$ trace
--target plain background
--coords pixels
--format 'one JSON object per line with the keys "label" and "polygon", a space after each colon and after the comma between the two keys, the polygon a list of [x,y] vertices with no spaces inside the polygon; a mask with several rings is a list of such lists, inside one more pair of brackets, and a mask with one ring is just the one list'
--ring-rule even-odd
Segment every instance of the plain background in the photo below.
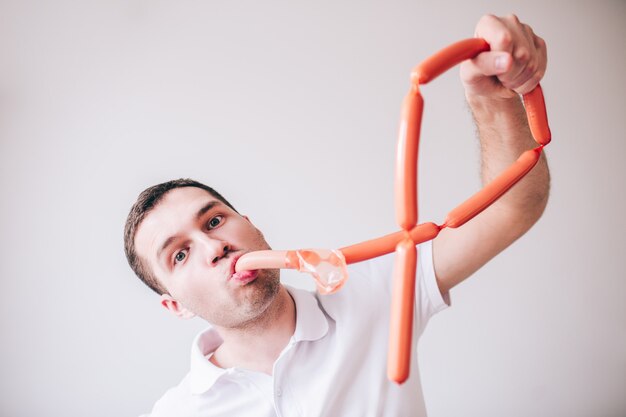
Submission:
{"label": "plain background", "polygon": [[[394,153],[400,108],[412,66],[447,44],[471,36],[481,14],[514,12],[548,42],[549,66],[543,84],[554,140],[547,149],[552,175],[552,195],[544,217],[526,236],[452,292],[453,307],[434,318],[419,345],[425,398],[431,416],[582,416],[615,417],[626,415],[626,167],[626,87],[626,3],[622,1],[586,2],[471,1],[467,2],[369,1],[29,1],[1,1],[0,6],[0,370],[0,416],[132,416],[148,411],[167,388],[177,383],[188,368],[188,350],[194,334],[205,326],[200,320],[180,321],[160,307],[157,297],[134,277],[123,256],[122,229],[128,210],[141,189],[172,178],[191,177],[218,188],[265,233],[273,248],[322,247],[335,248],[395,231],[392,193]],[[456,68],[423,89],[426,102],[420,156],[420,218],[441,223],[447,212],[479,188],[477,143]],[[288,275],[284,281],[311,289],[308,276]]]}

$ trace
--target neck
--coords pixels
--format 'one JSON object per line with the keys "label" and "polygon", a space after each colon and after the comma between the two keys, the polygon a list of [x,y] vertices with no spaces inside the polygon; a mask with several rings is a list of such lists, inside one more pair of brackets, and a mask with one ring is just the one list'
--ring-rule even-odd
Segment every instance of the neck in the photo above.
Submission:
{"label": "neck", "polygon": [[214,353],[211,358],[211,362],[222,368],[239,367],[261,372],[271,375],[274,363],[291,338],[295,331],[296,319],[295,303],[285,288],[281,286],[278,294],[266,311],[256,319],[239,328],[217,328],[218,332],[224,341]]}

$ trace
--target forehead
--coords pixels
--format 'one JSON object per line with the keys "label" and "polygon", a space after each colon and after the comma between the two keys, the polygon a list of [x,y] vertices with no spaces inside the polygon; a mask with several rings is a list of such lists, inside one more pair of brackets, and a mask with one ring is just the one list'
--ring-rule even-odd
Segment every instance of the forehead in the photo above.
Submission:
{"label": "forehead", "polygon": [[173,214],[195,214],[201,207],[209,202],[216,202],[221,204],[221,202],[207,191],[203,189],[189,186],[189,187],[176,188],[169,191],[163,196],[159,202],[146,217],[144,221],[155,214],[158,216]]}
{"label": "forehead", "polygon": [[216,207],[225,208],[228,207],[205,190],[195,187],[183,187],[168,191],[154,208],[147,214],[139,226],[135,238],[135,245],[138,255],[147,259],[155,257],[157,246],[162,243],[168,238],[182,232],[195,224],[198,211],[211,202],[216,203]]}

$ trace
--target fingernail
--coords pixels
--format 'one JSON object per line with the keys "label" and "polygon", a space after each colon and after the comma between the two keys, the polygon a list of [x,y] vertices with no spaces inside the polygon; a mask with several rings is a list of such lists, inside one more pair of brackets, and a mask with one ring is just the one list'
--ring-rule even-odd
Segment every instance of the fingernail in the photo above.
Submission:
{"label": "fingernail", "polygon": [[505,57],[501,56],[497,56],[495,60],[495,67],[497,70],[501,70],[505,69],[505,66],[506,62]]}

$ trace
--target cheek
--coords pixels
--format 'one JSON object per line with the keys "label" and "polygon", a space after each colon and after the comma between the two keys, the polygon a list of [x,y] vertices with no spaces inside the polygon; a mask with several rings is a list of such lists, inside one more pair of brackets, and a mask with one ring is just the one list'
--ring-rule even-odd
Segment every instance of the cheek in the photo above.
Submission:
{"label": "cheek", "polygon": [[193,278],[193,274],[183,273],[179,272],[171,276],[168,283],[167,287],[170,293],[170,295],[180,302],[187,303],[189,299],[198,289],[198,283]]}
{"label": "cheek", "polygon": [[254,229],[250,231],[250,236],[252,236],[252,246],[255,248],[268,249],[270,248],[263,235],[258,229],[254,228]]}
{"label": "cheek", "polygon": [[230,298],[225,288],[210,280],[202,280],[198,279],[188,281],[183,284],[177,286],[176,290],[178,295],[171,295],[184,305],[189,310],[211,323],[220,323],[222,319],[221,316],[224,311],[229,311],[231,307],[228,302]]}
{"label": "cheek", "polygon": [[202,302],[206,302],[209,297],[214,298],[215,295],[219,296],[220,292],[224,290],[219,284],[219,279],[209,271],[197,265],[188,265],[187,269],[173,276],[168,287],[171,291],[171,295],[176,299],[187,304]]}

